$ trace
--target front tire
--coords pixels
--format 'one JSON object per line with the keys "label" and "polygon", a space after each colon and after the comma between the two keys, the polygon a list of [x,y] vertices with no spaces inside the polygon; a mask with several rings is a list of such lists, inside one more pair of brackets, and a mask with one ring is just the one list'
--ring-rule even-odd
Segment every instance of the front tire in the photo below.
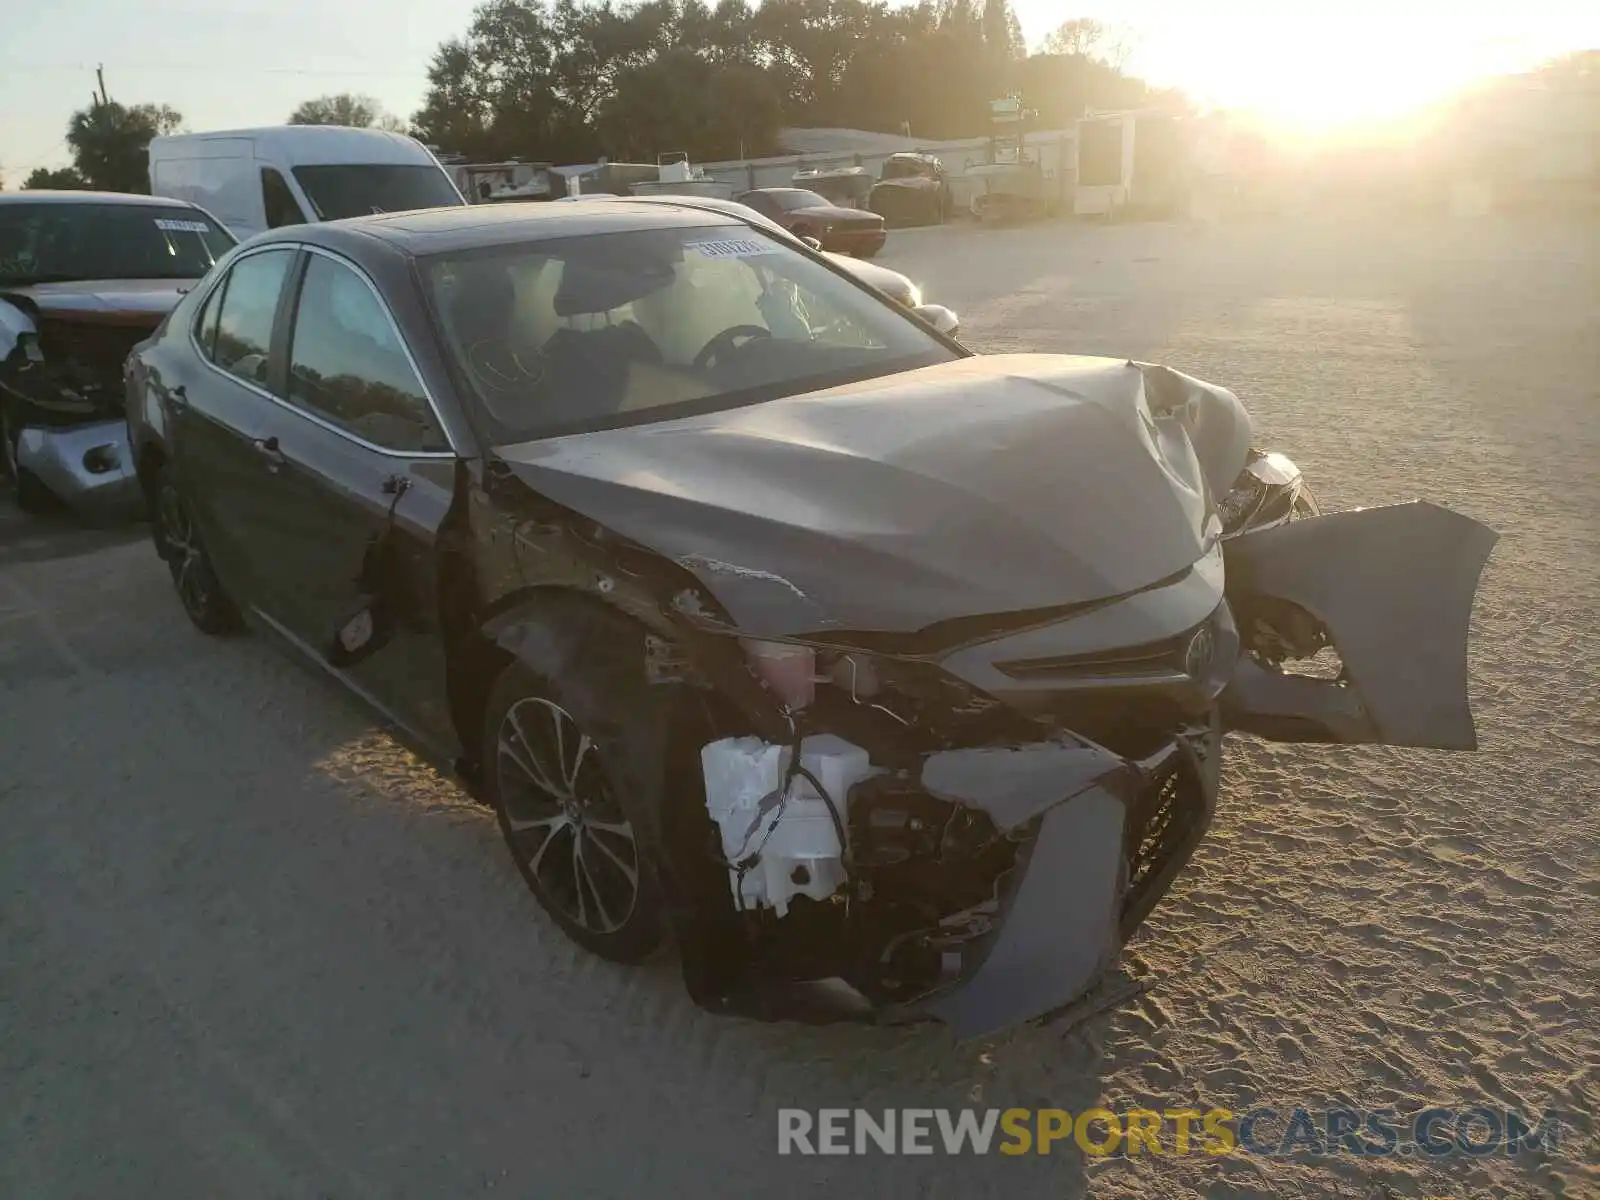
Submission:
{"label": "front tire", "polygon": [[238,608],[220,584],[202,541],[190,507],[170,469],[163,466],[156,478],[153,493],[152,530],[158,552],[167,564],[186,614],[198,629],[210,636],[221,636],[237,632],[244,626]]}
{"label": "front tire", "polygon": [[[645,960],[661,943],[660,899],[653,871],[621,795],[628,779],[623,765],[609,761],[617,754],[617,741],[583,725],[590,712],[583,695],[567,697],[562,686],[518,662],[507,666],[493,687],[487,706],[483,748],[483,783],[508,848],[534,898],[573,941],[600,957],[627,965]],[[630,707],[618,696],[623,712]]]}

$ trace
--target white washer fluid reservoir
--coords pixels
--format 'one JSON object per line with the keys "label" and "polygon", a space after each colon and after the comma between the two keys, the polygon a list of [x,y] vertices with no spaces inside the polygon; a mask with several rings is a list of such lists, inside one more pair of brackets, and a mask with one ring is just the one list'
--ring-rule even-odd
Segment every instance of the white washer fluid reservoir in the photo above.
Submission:
{"label": "white washer fluid reservoir", "polygon": [[[803,775],[794,777],[789,786],[786,804],[779,793],[789,766],[791,748],[752,737],[724,739],[705,745],[701,752],[707,807],[720,832],[724,857],[735,865],[759,851],[759,859],[740,878],[730,869],[730,885],[739,908],[770,907],[781,917],[786,915],[791,897],[801,894],[820,901],[834,894],[846,879],[839,836],[826,801]],[[801,764],[821,783],[835,804],[841,824],[848,830],[848,789],[876,772],[865,750],[833,734],[806,736],[801,745]]]}

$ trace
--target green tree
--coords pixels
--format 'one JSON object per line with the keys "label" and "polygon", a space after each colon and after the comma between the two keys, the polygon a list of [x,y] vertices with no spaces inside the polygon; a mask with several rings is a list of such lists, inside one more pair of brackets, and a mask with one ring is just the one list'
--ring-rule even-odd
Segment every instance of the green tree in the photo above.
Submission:
{"label": "green tree", "polygon": [[488,0],[477,9],[465,37],[442,45],[429,68],[430,88],[412,123],[423,139],[477,157],[542,157],[562,161],[592,155],[595,141],[583,115],[562,91],[558,57],[563,50],[556,14],[539,0]]}
{"label": "green tree", "polygon": [[98,190],[145,193],[149,190],[147,153],[149,143],[154,137],[175,132],[182,123],[181,114],[166,105],[144,104],[129,107],[105,98],[101,95],[88,108],[74,113],[70,119],[66,140],[73,156],[76,169],[90,187]]}
{"label": "green tree", "polygon": [[70,167],[52,169],[38,166],[29,174],[22,186],[24,190],[85,190],[90,186],[79,173],[76,168]]}
{"label": "green tree", "polygon": [[1139,102],[1148,89],[1120,72],[1121,45],[1096,21],[1068,22],[1058,36],[1061,54],[1027,56],[1010,0],[928,0],[892,5],[882,0],[619,0],[484,0],[463,36],[445,42],[433,56],[425,101],[413,118],[418,137],[476,158],[522,157],[572,163],[600,155],[649,159],[664,150],[686,150],[697,160],[772,149],[781,124],[840,125],[895,132],[909,125],[917,138],[980,136],[990,131],[987,101],[1020,88],[1031,107],[1065,122],[1081,114],[1086,103],[1107,107]]}
{"label": "green tree", "polygon": [[347,93],[340,93],[322,96],[303,102],[289,116],[287,123],[293,125],[330,125],[362,128],[375,127],[394,132],[405,132],[407,127],[404,121],[386,112],[376,100],[369,96]]}
{"label": "green tree", "polygon": [[669,49],[619,76],[614,94],[602,104],[596,118],[597,131],[604,145],[619,157],[650,161],[662,150],[684,150],[696,162],[773,153],[782,100],[759,69],[745,65],[719,66],[687,47]]}

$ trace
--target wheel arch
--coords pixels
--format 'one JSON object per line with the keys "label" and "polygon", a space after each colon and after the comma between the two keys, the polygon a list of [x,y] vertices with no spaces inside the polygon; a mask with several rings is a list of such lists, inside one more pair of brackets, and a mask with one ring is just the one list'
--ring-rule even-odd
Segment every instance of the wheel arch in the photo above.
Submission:
{"label": "wheel arch", "polygon": [[475,614],[457,632],[449,670],[450,707],[459,739],[471,762],[477,752],[489,697],[497,678],[512,662],[521,662],[540,675],[553,678],[561,673],[589,637],[619,638],[637,634],[641,645],[650,628],[636,616],[596,594],[558,583],[521,588],[500,598],[487,611]]}

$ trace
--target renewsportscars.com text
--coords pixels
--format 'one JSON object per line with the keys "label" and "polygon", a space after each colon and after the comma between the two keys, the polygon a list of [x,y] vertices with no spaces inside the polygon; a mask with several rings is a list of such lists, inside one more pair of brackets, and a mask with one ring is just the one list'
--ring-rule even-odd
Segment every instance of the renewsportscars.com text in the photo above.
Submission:
{"label": "renewsportscars.com text", "polygon": [[1557,1149],[1561,1123],[1555,1112],[1533,1118],[1516,1111],[1481,1106],[1458,1109],[1428,1108],[1403,1116],[1395,1110],[1316,1109],[1260,1107],[1241,1114],[1225,1109],[1168,1108],[1088,1109],[1075,1113],[1060,1109],[779,1109],[778,1152],[783,1155],[861,1155],[872,1154],[929,1155],[1045,1154],[1075,1148],[1086,1155],[1224,1155],[1240,1153],[1268,1156],[1506,1156]]}

